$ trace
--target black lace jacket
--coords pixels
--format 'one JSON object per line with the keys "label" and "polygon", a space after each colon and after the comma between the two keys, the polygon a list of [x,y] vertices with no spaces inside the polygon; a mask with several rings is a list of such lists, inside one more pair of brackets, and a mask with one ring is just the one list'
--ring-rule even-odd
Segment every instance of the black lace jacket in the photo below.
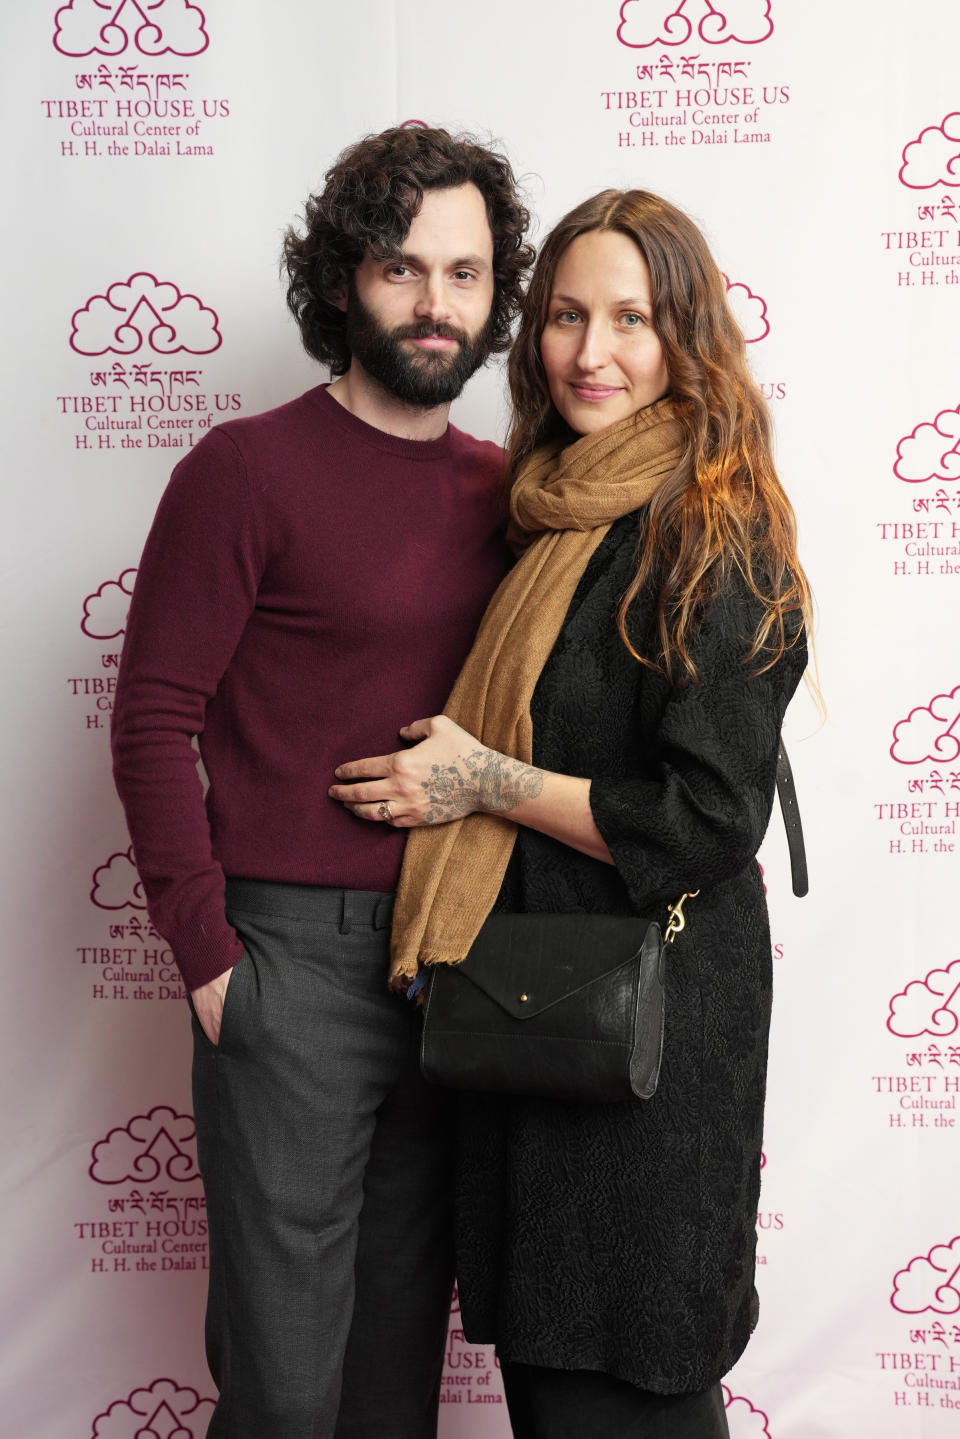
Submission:
{"label": "black lace jacket", "polygon": [[[581,581],[533,700],[534,763],[552,770],[591,778],[592,811],[616,864],[604,865],[533,831],[521,829],[498,909],[631,913],[665,919],[665,905],[688,889],[702,892],[687,904],[688,927],[669,953],[664,1059],[658,1091],[650,1101],[603,1105],[464,1096],[459,1119],[458,1272],[464,1329],[473,1342],[495,1342],[504,1358],[551,1367],[601,1370],[663,1394],[709,1387],[737,1361],[755,1321],[754,1259],[771,986],[771,953],[763,888],[755,856],[771,816],[780,721],[807,662],[801,640],[767,673],[752,677],[742,655],[757,616],[742,586],[733,584],[707,614],[694,649],[701,683],[675,688],[631,657],[616,630],[615,611],[632,573],[642,512],[617,521],[596,551]],[[652,650],[652,602],[639,599],[632,628],[641,653]]]}

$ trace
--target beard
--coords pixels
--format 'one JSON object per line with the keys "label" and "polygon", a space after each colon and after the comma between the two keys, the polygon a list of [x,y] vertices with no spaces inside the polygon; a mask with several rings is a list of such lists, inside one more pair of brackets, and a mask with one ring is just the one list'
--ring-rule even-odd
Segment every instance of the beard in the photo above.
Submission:
{"label": "beard", "polygon": [[[347,302],[345,336],[351,356],[388,392],[403,403],[424,408],[447,404],[458,398],[468,379],[484,364],[490,353],[490,320],[474,335],[446,324],[427,320],[389,330],[382,326],[375,314],[364,305],[351,283]],[[456,350],[406,353],[401,343],[404,339],[426,338],[432,335],[457,341]]]}

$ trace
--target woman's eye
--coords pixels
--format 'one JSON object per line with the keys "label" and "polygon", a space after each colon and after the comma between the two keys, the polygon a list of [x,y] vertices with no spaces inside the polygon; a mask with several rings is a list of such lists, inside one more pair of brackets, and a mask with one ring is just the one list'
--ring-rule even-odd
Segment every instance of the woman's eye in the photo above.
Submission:
{"label": "woman's eye", "polygon": [[635,328],[645,324],[645,320],[643,316],[636,312],[627,312],[621,316],[621,323],[628,328]]}
{"label": "woman's eye", "polygon": [[564,310],[556,313],[555,320],[561,324],[577,324],[580,318],[578,313],[572,310]]}

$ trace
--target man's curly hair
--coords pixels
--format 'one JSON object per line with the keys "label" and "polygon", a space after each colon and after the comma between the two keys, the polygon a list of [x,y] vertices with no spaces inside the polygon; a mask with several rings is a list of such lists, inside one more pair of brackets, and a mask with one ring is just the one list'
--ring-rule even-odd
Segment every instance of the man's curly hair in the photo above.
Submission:
{"label": "man's curly hair", "polygon": [[394,128],[366,137],[347,148],[326,173],[324,191],[307,199],[303,236],[291,227],[284,237],[282,265],[288,276],[287,304],[299,324],[304,349],[338,376],[349,368],[351,356],[345,337],[345,316],[335,300],[348,290],[352,275],[368,252],[381,256],[399,255],[426,191],[473,183],[483,196],[493,239],[494,296],[488,331],[489,351],[503,351],[509,347],[512,323],[520,308],[523,279],[534,258],[533,249],[522,240],[531,219],[519,196],[515,178],[507,158],[468,135],[452,135],[444,129],[415,125]]}

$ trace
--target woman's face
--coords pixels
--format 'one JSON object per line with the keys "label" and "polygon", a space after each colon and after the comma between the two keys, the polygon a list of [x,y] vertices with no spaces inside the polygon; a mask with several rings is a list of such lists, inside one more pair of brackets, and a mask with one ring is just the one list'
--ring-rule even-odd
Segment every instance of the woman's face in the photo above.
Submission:
{"label": "woman's face", "polygon": [[541,354],[553,404],[567,423],[579,434],[595,433],[664,397],[670,387],[662,347],[652,325],[651,283],[648,266],[634,241],[618,231],[591,231],[577,237],[564,251],[557,266],[541,341]]}

